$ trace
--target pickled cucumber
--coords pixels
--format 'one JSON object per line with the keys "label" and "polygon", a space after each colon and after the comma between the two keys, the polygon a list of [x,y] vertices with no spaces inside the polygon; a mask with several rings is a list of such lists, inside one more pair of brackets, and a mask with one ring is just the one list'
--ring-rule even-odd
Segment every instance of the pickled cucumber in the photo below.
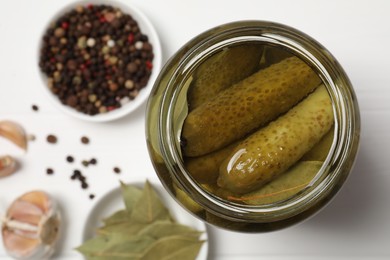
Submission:
{"label": "pickled cucumber", "polygon": [[259,188],[274,179],[286,170],[296,162],[320,140],[329,130],[333,124],[333,113],[331,101],[325,86],[321,85],[314,92],[285,114],[265,127],[252,134],[238,145],[227,159],[221,164],[218,185],[233,192],[241,194],[250,192]]}
{"label": "pickled cucumber", "polygon": [[189,109],[192,110],[209,99],[217,95],[222,90],[247,77],[253,73],[258,69],[260,57],[261,58],[263,46],[261,45],[241,45],[241,46],[225,49],[211,57],[198,67],[194,74],[194,80],[191,84],[188,94],[188,99]]}
{"label": "pickled cucumber", "polygon": [[274,119],[281,114],[286,112],[320,84],[321,80],[310,67],[297,57],[291,57],[269,67],[256,73],[225,90],[219,93],[214,99],[207,101],[189,113],[183,125],[182,139],[186,144],[183,148],[184,154],[191,157],[204,155],[219,149],[235,141],[240,139],[250,132]]}
{"label": "pickled cucumber", "polygon": [[236,142],[220,150],[218,150],[209,154],[198,157],[188,158],[185,163],[187,169],[194,179],[201,183],[216,183],[219,173],[219,168],[223,160],[226,159],[233,150],[238,143]]}

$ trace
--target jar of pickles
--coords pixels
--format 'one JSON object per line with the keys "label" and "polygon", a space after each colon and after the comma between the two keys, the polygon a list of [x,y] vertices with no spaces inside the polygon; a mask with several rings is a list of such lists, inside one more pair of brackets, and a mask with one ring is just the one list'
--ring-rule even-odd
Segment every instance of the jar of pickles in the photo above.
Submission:
{"label": "jar of pickles", "polygon": [[312,215],[325,205],[340,189],[351,170],[358,148],[360,128],[360,120],[357,102],[351,83],[338,62],[322,45],[304,33],[284,25],[261,21],[242,21],[219,26],[197,36],[180,49],[167,63],[156,82],[148,103],[146,133],[149,152],[156,171],[164,186],[181,205],[206,222],[226,229],[244,232],[262,232],[280,229],[296,223]]}

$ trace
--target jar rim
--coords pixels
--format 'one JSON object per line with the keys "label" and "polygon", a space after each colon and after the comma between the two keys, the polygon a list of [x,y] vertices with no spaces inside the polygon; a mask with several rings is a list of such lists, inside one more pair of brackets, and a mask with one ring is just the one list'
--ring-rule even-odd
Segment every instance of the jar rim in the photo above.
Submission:
{"label": "jar rim", "polygon": [[[170,74],[165,93],[161,100],[158,126],[159,144],[164,161],[174,180],[190,197],[196,197],[198,203],[208,211],[220,217],[234,221],[247,221],[259,223],[274,222],[294,217],[309,210],[313,205],[320,203],[324,205],[335,195],[349,174],[358,149],[360,126],[360,117],[356,97],[349,79],[339,63],[322,45],[309,36],[291,27],[273,22],[261,21],[238,21],[213,28],[203,33],[191,40],[178,51],[165,66],[161,74]],[[184,82],[198,64],[214,53],[225,47],[249,41],[255,41],[282,47],[290,51],[311,66],[321,78],[331,97],[334,113],[335,122],[334,126],[335,132],[334,140],[330,151],[317,176],[324,178],[317,178],[304,190],[286,200],[271,204],[252,206],[235,203],[218,198],[202,188],[192,178],[185,168],[181,155],[179,140],[173,128],[173,112],[172,105],[179,94]],[[155,84],[156,89],[159,85],[160,77]]]}

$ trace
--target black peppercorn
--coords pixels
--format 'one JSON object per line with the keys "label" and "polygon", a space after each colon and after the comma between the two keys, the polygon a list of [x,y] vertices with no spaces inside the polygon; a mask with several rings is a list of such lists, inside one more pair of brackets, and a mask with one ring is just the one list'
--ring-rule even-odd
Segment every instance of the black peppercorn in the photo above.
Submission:
{"label": "black peppercorn", "polygon": [[81,138],[81,142],[84,144],[89,144],[90,141],[88,137],[84,136],[82,137]]}
{"label": "black peppercorn", "polygon": [[31,106],[32,110],[37,112],[39,109],[40,108],[36,105],[33,105]]}
{"label": "black peppercorn", "polygon": [[71,156],[67,156],[66,158],[67,162],[71,163],[74,162],[74,158]]}
{"label": "black peppercorn", "polygon": [[58,140],[56,136],[52,134],[48,135],[46,139],[47,139],[47,142],[53,144],[57,143]]}
{"label": "black peppercorn", "polygon": [[89,162],[90,164],[95,165],[97,164],[97,160],[94,158],[92,158]]}

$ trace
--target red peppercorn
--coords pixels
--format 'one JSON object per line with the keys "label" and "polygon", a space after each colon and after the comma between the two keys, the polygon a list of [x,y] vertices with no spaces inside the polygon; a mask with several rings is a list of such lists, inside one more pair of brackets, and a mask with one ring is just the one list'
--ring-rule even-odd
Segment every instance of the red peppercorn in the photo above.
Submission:
{"label": "red peppercorn", "polygon": [[50,60],[51,63],[55,63],[56,61],[56,60],[53,56]]}
{"label": "red peppercorn", "polygon": [[89,9],[93,9],[93,4],[88,4],[87,7]]}
{"label": "red peppercorn", "polygon": [[113,106],[108,106],[107,109],[108,111],[112,111],[113,110],[117,108]]}
{"label": "red peppercorn", "polygon": [[130,34],[128,37],[128,40],[131,45],[134,41],[134,34]]}
{"label": "red peppercorn", "polygon": [[64,21],[61,25],[61,26],[63,29],[67,29],[69,27],[69,23],[65,22]]}
{"label": "red peppercorn", "polygon": [[81,63],[80,68],[82,71],[86,69],[86,65],[85,64],[82,64]]}
{"label": "red peppercorn", "polygon": [[149,61],[145,61],[147,62],[145,63],[147,68],[150,70],[153,68],[153,64],[148,60]]}
{"label": "red peppercorn", "polygon": [[105,17],[103,16],[102,15],[99,19],[99,20],[101,23],[105,23],[106,21]]}

